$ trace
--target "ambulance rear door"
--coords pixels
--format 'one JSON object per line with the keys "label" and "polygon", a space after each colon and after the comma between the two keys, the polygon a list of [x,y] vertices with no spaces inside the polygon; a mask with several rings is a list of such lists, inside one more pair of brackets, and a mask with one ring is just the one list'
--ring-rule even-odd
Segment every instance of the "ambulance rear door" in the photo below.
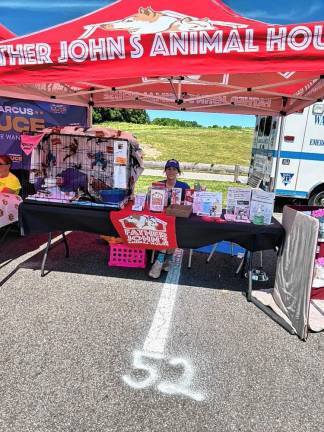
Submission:
{"label": "ambulance rear door", "polygon": [[281,119],[283,129],[279,137],[280,141],[276,152],[276,156],[278,159],[278,165],[276,170],[275,189],[276,196],[297,197],[303,198],[305,194],[297,189],[297,181],[300,165],[300,158],[306,130],[308,113],[309,108],[305,108],[302,113],[295,113]]}

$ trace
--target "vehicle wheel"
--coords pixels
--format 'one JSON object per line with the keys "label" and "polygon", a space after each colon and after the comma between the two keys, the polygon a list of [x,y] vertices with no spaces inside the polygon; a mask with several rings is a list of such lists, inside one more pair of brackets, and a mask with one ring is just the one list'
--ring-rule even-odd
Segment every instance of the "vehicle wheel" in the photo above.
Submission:
{"label": "vehicle wheel", "polygon": [[316,192],[311,196],[308,202],[309,205],[319,206],[323,206],[324,208],[324,189]]}

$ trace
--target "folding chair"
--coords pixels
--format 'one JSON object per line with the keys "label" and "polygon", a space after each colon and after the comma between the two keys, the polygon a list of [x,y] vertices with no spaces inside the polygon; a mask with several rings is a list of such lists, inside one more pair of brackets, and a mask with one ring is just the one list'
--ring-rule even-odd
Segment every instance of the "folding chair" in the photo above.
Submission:
{"label": "folding chair", "polygon": [[239,255],[237,254],[242,254],[246,251],[244,249],[232,242],[221,241],[221,242],[208,246],[204,248],[192,249],[189,250],[188,267],[189,268],[191,268],[192,262],[193,252],[195,251],[208,253],[208,256],[205,263],[209,263],[212,257],[215,252],[228,253],[227,251],[227,247],[229,244],[229,254],[233,257]]}

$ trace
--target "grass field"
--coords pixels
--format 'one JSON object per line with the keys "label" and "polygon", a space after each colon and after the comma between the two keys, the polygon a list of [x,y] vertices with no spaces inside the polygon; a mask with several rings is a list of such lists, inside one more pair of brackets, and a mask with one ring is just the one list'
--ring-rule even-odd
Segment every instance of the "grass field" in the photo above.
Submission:
{"label": "grass field", "polygon": [[[223,206],[226,206],[227,191],[229,187],[248,187],[245,185],[240,185],[236,183],[228,182],[204,181],[199,182],[208,189],[208,191],[223,192]],[[138,192],[147,192],[148,187],[154,182],[161,180],[162,177],[145,176],[141,176],[138,180],[136,184],[135,191]],[[180,180],[188,183],[192,188],[194,184],[194,180],[184,178],[180,177]]]}
{"label": "grass field", "polygon": [[99,125],[109,127],[131,132],[136,136],[144,151],[146,160],[160,160],[164,161],[171,158],[177,159],[183,162],[195,162],[233,165],[231,164],[238,164],[244,166],[249,165],[252,142],[253,132],[252,128],[246,128],[239,130],[235,130],[216,128],[182,128],[165,126],[149,125],[141,125],[130,123],[106,122]]}

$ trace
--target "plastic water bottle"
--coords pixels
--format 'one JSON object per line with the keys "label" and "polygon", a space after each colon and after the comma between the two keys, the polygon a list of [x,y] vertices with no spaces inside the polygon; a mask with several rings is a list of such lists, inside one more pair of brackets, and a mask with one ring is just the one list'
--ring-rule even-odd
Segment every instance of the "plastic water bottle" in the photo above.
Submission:
{"label": "plastic water bottle", "polygon": [[264,224],[264,217],[261,206],[259,206],[255,215],[254,214],[253,223],[256,224],[260,225]]}

